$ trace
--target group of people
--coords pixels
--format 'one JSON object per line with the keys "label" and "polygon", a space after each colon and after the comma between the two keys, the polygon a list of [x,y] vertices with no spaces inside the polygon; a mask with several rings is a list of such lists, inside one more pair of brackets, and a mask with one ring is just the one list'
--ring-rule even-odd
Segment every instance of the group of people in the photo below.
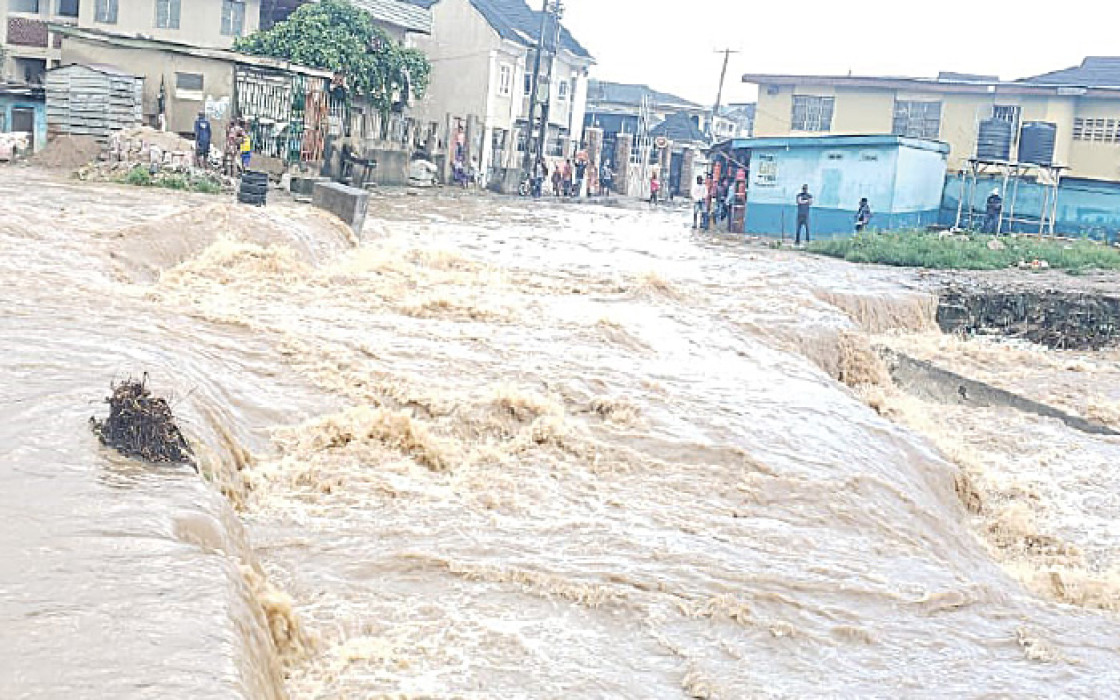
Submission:
{"label": "group of people", "polygon": [[736,181],[729,177],[722,178],[717,181],[711,176],[697,176],[696,181],[690,188],[690,198],[693,203],[693,228],[700,228],[706,230],[721,222],[727,221],[730,230],[733,209],[738,195],[736,187]]}
{"label": "group of people", "polygon": [[[552,168],[551,175],[552,194],[556,197],[580,197],[583,192],[590,165],[585,158],[577,158],[574,163],[570,158]],[[549,168],[543,157],[539,157],[533,166],[531,181],[531,192],[533,197],[539,198],[543,195],[544,184],[549,178]],[[599,195],[608,196],[612,193],[613,179],[613,172],[609,161],[604,161],[598,172]]]}
{"label": "group of people", "polygon": [[[224,162],[225,168],[231,177],[249,169],[252,152],[252,139],[247,123],[242,119],[230,121],[227,129]],[[201,168],[208,168],[212,141],[212,127],[205,111],[200,111],[194,124],[195,150],[196,165]]]}

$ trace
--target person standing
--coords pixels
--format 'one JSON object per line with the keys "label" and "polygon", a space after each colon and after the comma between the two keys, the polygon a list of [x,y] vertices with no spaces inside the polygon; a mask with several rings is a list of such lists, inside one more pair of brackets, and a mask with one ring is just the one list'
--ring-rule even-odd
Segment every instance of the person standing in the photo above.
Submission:
{"label": "person standing", "polygon": [[204,111],[200,111],[194,125],[194,133],[196,145],[196,159],[198,167],[203,168],[207,167],[210,152],[212,136],[212,132],[211,125]]}
{"label": "person standing", "polygon": [[986,201],[986,211],[984,229],[984,233],[996,234],[999,227],[1002,209],[1002,199],[998,188],[994,188]]}
{"label": "person standing", "polygon": [[813,197],[810,193],[808,184],[804,184],[800,193],[796,196],[797,216],[797,225],[795,241],[795,245],[800,245],[801,231],[803,227],[805,231],[805,239],[806,243],[810,243],[810,212],[813,202]]}
{"label": "person standing", "polygon": [[707,187],[705,186],[703,176],[697,176],[695,183],[691,186],[690,193],[690,197],[693,203],[693,229],[697,229],[699,226],[701,214],[705,211],[707,194]]}
{"label": "person standing", "polygon": [[863,231],[867,227],[872,217],[872,213],[867,198],[861,198],[859,204],[856,215],[855,230],[858,233]]}
{"label": "person standing", "polygon": [[610,197],[613,184],[613,172],[610,165],[610,161],[604,161],[600,170],[600,194],[606,197]]}
{"label": "person standing", "polygon": [[571,195],[577,198],[582,196],[584,182],[586,174],[587,162],[585,159],[581,158],[577,160],[575,167],[575,182],[573,194]]}
{"label": "person standing", "polygon": [[248,130],[245,130],[241,141],[240,148],[241,166],[242,172],[249,170],[252,150],[252,141],[251,136]]}
{"label": "person standing", "polygon": [[560,198],[562,192],[562,176],[560,167],[556,166],[553,170],[551,179],[554,197]]}
{"label": "person standing", "polygon": [[224,161],[226,164],[228,177],[233,177],[237,176],[241,145],[245,133],[240,120],[235,121],[231,121],[227,128],[226,141],[226,148],[224,156]]}
{"label": "person standing", "polygon": [[562,168],[562,189],[565,197],[571,197],[573,186],[573,171],[571,159],[566,159]]}
{"label": "person standing", "polygon": [[658,197],[661,185],[656,172],[654,172],[651,177],[650,184],[650,195],[649,204],[655,206],[658,202]]}
{"label": "person standing", "polygon": [[532,184],[533,198],[540,198],[542,194],[543,184],[548,175],[548,169],[542,157],[538,157],[534,164]]}

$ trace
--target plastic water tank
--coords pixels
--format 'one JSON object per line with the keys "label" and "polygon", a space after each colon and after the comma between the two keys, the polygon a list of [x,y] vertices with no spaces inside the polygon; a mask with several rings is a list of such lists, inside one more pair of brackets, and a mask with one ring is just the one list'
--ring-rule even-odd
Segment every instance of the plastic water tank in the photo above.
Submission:
{"label": "plastic water tank", "polygon": [[1047,166],[1052,165],[1054,156],[1057,127],[1055,123],[1034,121],[1036,122],[1025,122],[1022,126],[1020,134],[1019,155],[1019,162]]}
{"label": "plastic water tank", "polygon": [[993,119],[988,119],[980,121],[977,143],[976,157],[981,160],[1008,161],[1010,156],[1013,132],[1011,123],[1003,120]]}

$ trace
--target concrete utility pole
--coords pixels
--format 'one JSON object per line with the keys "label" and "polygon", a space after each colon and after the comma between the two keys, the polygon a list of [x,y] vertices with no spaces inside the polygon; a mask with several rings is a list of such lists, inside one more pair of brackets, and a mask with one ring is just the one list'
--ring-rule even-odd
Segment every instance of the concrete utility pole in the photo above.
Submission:
{"label": "concrete utility pole", "polygon": [[721,50],[717,50],[716,53],[722,53],[724,57],[715,104],[712,111],[712,114],[707,131],[709,139],[713,137],[714,123],[721,105],[723,89],[730,55],[740,53],[739,51],[728,48]]}
{"label": "concrete utility pole", "polygon": [[545,48],[549,50],[549,59],[548,68],[545,76],[549,88],[547,92],[547,99],[541,107],[541,123],[537,140],[536,157],[540,159],[543,155],[544,146],[546,141],[552,96],[552,82],[561,33],[561,26],[560,21],[563,11],[563,6],[561,0],[554,0],[546,15],[551,14],[555,23],[551,48],[546,43]]}
{"label": "concrete utility pole", "polygon": [[541,16],[541,23],[536,48],[534,65],[532,77],[528,119],[526,130],[525,149],[522,164],[523,171],[527,174],[531,174],[531,160],[534,149],[532,141],[536,111],[539,78],[548,11],[549,0],[543,0]]}
{"label": "concrete utility pole", "polygon": [[[529,123],[525,125],[525,154],[521,161],[521,169],[530,173],[534,153],[539,156],[544,145],[544,126],[548,121],[548,104],[541,105],[541,122],[542,126],[539,139],[533,144],[533,134],[536,118],[536,100],[540,91],[542,58],[544,53],[544,38],[548,31],[550,15],[556,15],[557,29],[557,45],[560,39],[560,13],[564,10],[560,0],[544,0],[541,6],[541,28],[536,40],[536,57],[533,63],[533,82],[530,88],[529,103]],[[549,75],[551,80],[552,71],[550,66]],[[556,52],[555,46],[552,53]]]}

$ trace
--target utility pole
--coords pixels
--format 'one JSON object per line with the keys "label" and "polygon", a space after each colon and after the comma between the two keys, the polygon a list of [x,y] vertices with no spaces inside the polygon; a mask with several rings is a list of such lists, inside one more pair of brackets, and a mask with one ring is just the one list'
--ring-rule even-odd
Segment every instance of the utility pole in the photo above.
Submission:
{"label": "utility pole", "polygon": [[549,0],[543,0],[541,16],[541,24],[536,47],[534,66],[532,76],[528,119],[526,130],[525,149],[522,164],[522,168],[525,173],[531,175],[531,160],[534,149],[532,142],[536,112],[539,77],[542,60],[543,46],[547,21]]}
{"label": "utility pole", "polygon": [[717,95],[711,118],[709,123],[708,134],[709,139],[713,138],[714,123],[721,105],[723,89],[730,55],[739,53],[739,51],[728,48],[721,50],[717,50],[716,53],[722,53],[724,56]]}
{"label": "utility pole", "polygon": [[[547,98],[541,108],[541,122],[538,138],[536,142],[536,156],[539,160],[543,155],[544,146],[546,141],[552,96],[552,81],[561,33],[561,26],[560,21],[563,10],[562,0],[552,0],[551,8],[546,6],[546,17],[551,14],[556,24],[552,35],[552,44],[550,49],[546,43],[545,47],[549,52],[549,59],[548,68],[545,76],[548,85]],[[542,22],[542,30],[546,24]]]}
{"label": "utility pole", "polygon": [[[556,25],[553,46],[551,53],[553,57],[556,53],[560,35],[560,19],[563,9],[561,0],[543,0],[539,33],[536,47],[526,134],[525,152],[523,157],[522,168],[526,173],[531,173],[532,159],[541,155],[547,127],[548,109],[548,102],[541,105],[541,128],[534,144],[534,136],[538,96],[541,77],[541,70],[544,52],[547,48],[546,39],[549,28],[548,23],[550,17],[554,17]],[[553,59],[550,57],[548,77],[551,81]]]}

